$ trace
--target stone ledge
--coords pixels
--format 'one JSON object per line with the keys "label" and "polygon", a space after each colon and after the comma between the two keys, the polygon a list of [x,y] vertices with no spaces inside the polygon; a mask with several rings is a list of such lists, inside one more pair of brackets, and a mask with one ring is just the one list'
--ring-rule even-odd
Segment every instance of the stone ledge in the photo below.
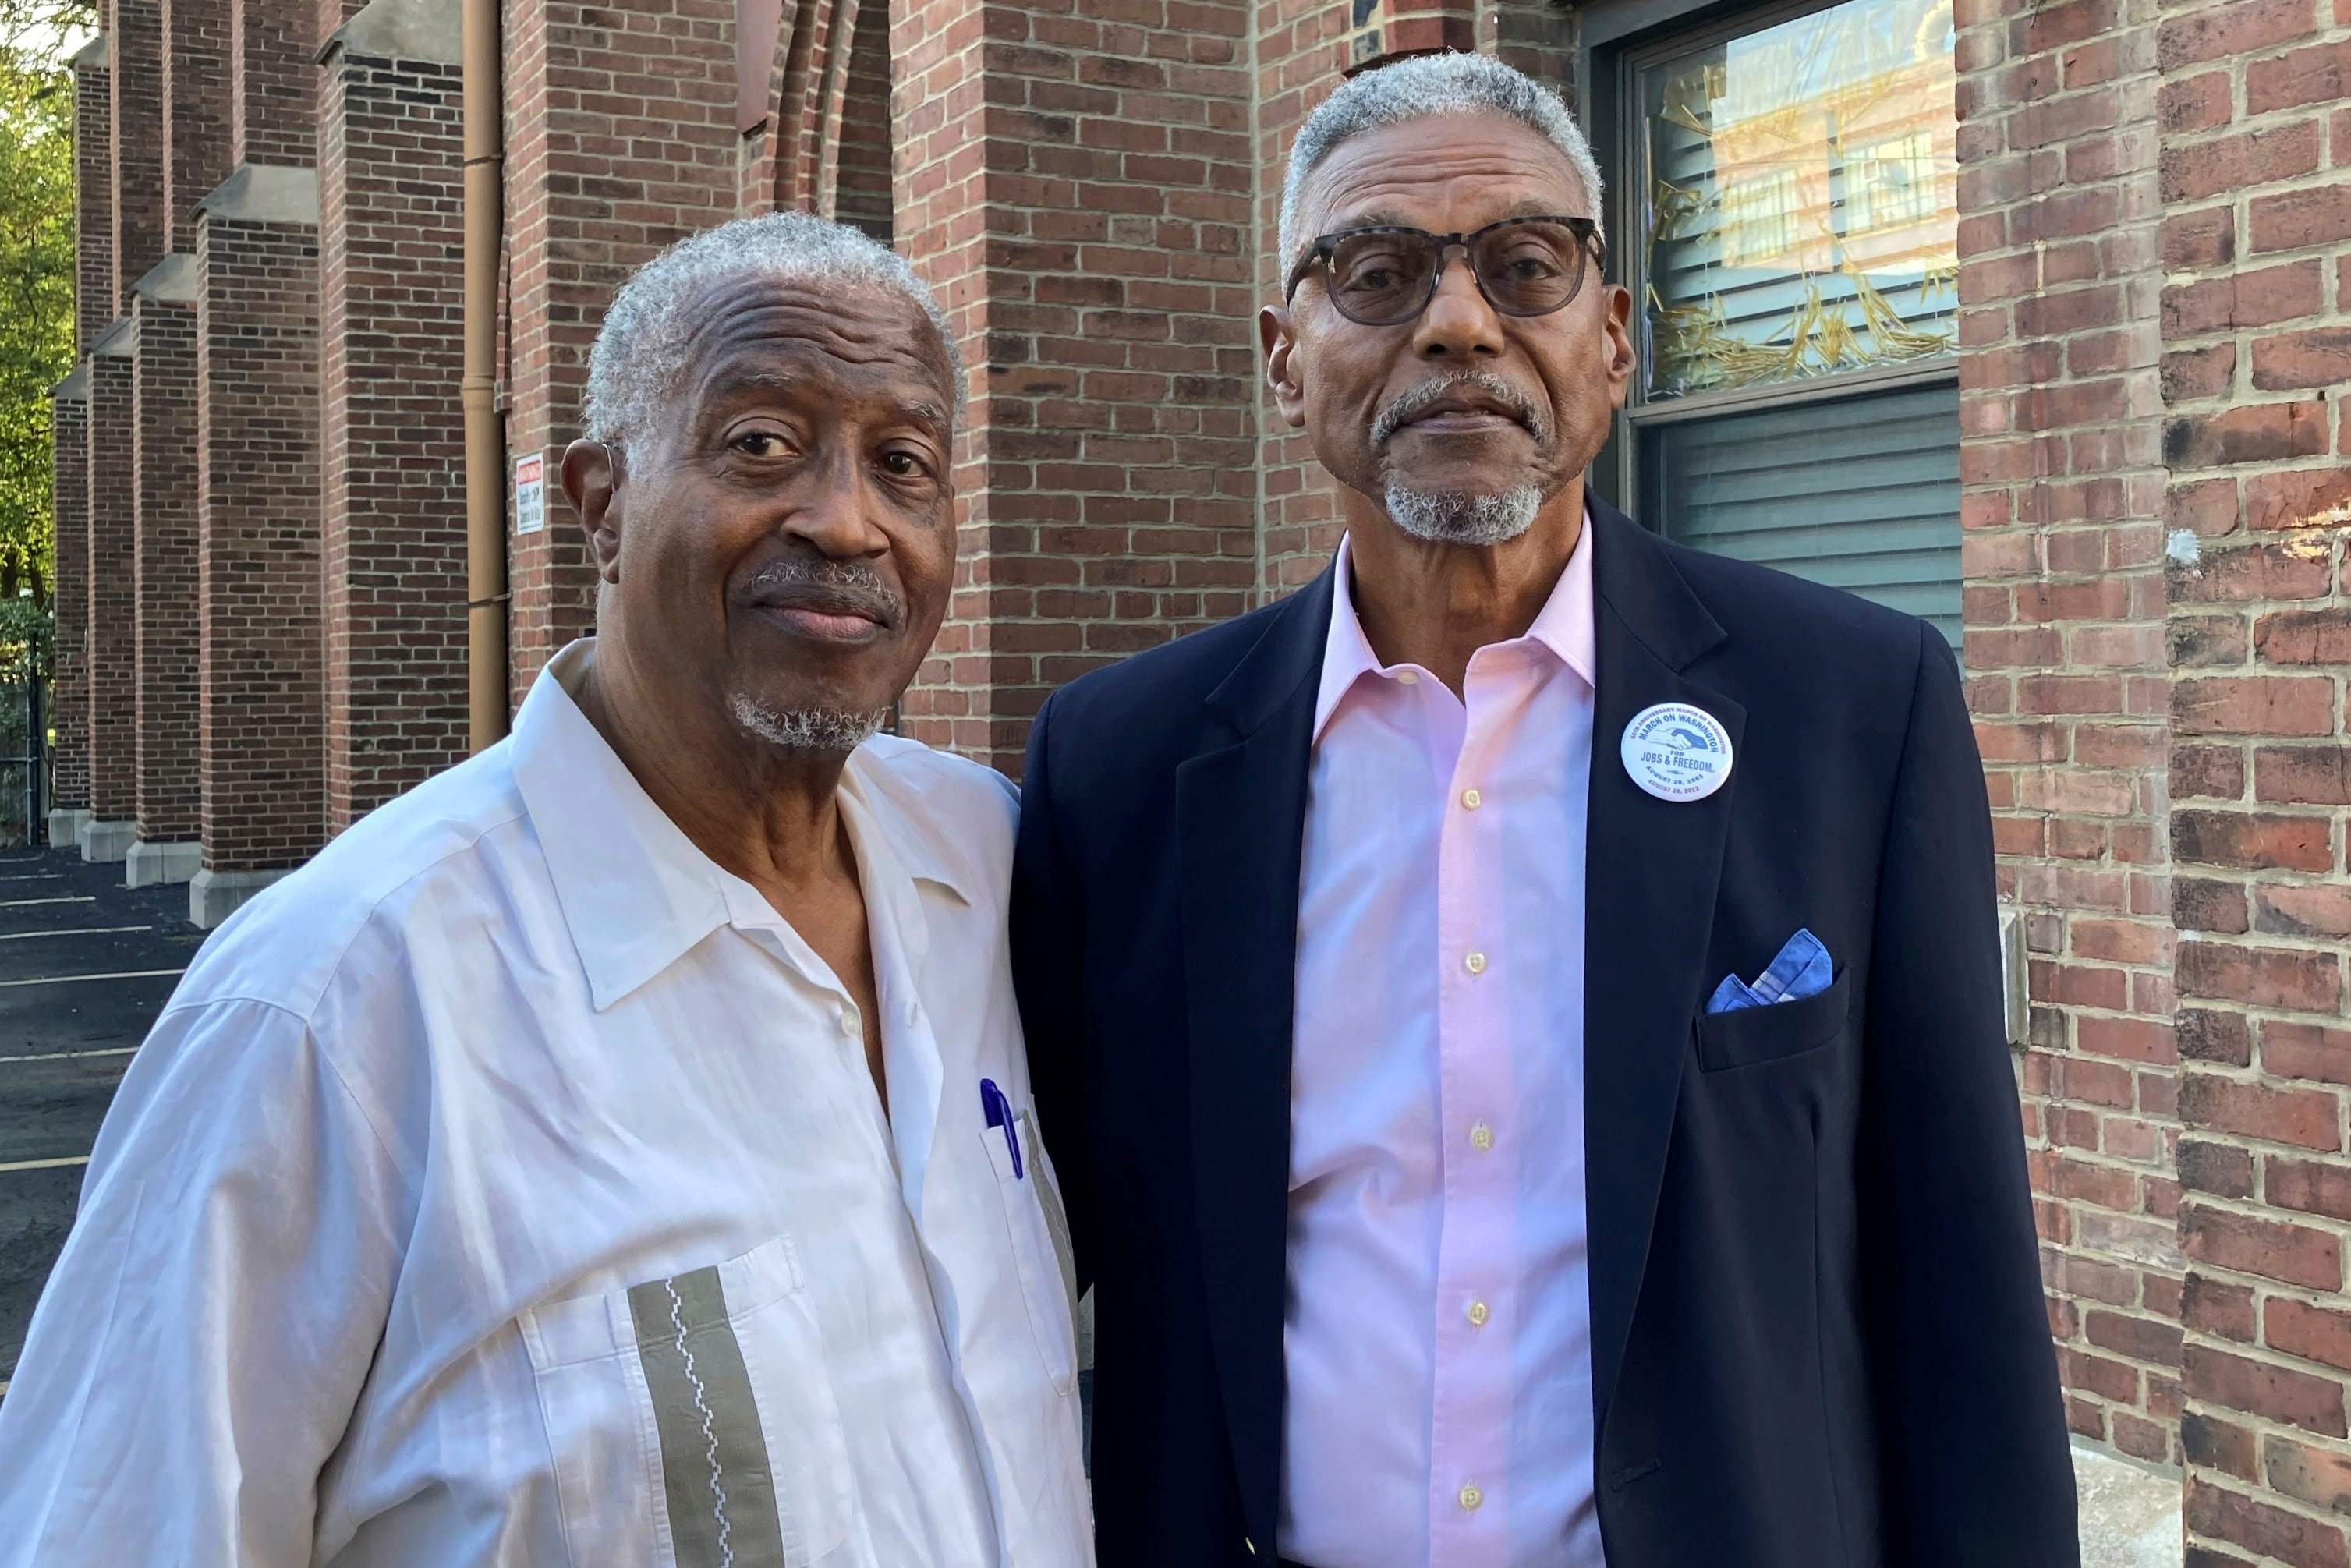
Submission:
{"label": "stone ledge", "polygon": [[125,861],[125,882],[128,888],[183,883],[192,880],[201,868],[202,848],[199,841],[140,841],[131,846]]}
{"label": "stone ledge", "polygon": [[78,848],[79,830],[91,820],[91,812],[83,809],[52,809],[47,814],[47,844],[54,849]]}
{"label": "stone ledge", "polygon": [[2181,1568],[2183,1561],[2182,1479],[2178,1471],[2135,1462],[2076,1439],[2073,1450],[2079,1503],[2082,1568]]}
{"label": "stone ledge", "polygon": [[103,821],[92,819],[85,821],[78,830],[77,837],[82,858],[86,862],[112,863],[123,862],[136,841],[136,824],[131,821]]}
{"label": "stone ledge", "polygon": [[319,220],[319,185],[314,167],[246,163],[235,170],[223,183],[197,203],[198,212],[215,220],[316,227]]}
{"label": "stone ledge", "polygon": [[189,918],[199,929],[215,928],[235,910],[272,884],[290,873],[286,870],[238,873],[224,873],[204,869],[197,871],[189,883]]}
{"label": "stone ledge", "polygon": [[315,55],[316,63],[329,65],[339,49],[352,57],[454,66],[462,64],[462,0],[370,0],[368,4],[327,39]]}

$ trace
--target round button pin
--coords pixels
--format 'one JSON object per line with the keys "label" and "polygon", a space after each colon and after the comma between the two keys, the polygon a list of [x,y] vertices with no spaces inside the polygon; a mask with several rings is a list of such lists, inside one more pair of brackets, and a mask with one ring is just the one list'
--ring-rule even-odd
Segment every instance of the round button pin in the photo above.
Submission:
{"label": "round button pin", "polygon": [[1687,704],[1667,703],[1651,706],[1638,713],[1624,730],[1620,751],[1624,767],[1635,784],[1656,799],[1677,802],[1700,800],[1715,792],[1728,779],[1733,765],[1733,748],[1727,730],[1712,715]]}

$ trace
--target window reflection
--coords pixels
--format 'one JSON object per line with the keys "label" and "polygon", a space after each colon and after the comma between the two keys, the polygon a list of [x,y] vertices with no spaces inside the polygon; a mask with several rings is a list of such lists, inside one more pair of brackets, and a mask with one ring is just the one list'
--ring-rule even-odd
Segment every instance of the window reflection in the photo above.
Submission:
{"label": "window reflection", "polygon": [[1949,0],[1849,0],[1846,4],[1666,59],[1638,72],[1645,122],[1645,320],[1651,399],[1792,380],[1950,352],[1956,310],[1956,182],[1953,45]]}

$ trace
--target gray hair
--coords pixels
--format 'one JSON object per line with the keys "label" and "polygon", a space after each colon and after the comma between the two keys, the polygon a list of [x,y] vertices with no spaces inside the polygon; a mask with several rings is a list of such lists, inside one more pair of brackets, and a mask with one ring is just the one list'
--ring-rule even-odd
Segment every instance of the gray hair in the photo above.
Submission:
{"label": "gray hair", "polygon": [[617,446],[657,424],[659,404],[683,380],[699,304],[708,289],[718,283],[757,277],[873,288],[898,294],[922,309],[935,329],[949,372],[955,416],[960,417],[965,404],[965,373],[955,336],[943,311],[904,259],[855,228],[798,212],[780,212],[728,222],[676,242],[637,270],[620,289],[605,315],[590,351],[585,399],[586,436]]}
{"label": "gray hair", "polygon": [[1293,267],[1313,236],[1301,233],[1303,188],[1309,177],[1343,144],[1369,132],[1426,118],[1479,112],[1498,113],[1528,127],[1561,151],[1581,182],[1596,228],[1605,237],[1602,209],[1603,180],[1586,139],[1559,93],[1496,59],[1480,55],[1450,53],[1409,58],[1358,76],[1340,88],[1308,117],[1292,142],[1279,217],[1279,246],[1284,270]]}

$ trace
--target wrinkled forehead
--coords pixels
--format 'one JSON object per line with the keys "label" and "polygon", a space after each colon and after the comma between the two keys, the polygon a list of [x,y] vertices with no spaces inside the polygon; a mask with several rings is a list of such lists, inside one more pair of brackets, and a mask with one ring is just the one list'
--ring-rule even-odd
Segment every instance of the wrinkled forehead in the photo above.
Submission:
{"label": "wrinkled forehead", "polygon": [[691,302],[685,381],[679,390],[691,408],[698,409],[715,398],[759,390],[817,400],[896,408],[944,427],[951,422],[954,377],[929,316],[915,300],[887,286],[860,281],[768,277],[740,277],[715,281]]}
{"label": "wrinkled forehead", "polygon": [[1507,217],[1542,214],[1590,215],[1590,205],[1581,178],[1564,152],[1541,134],[1506,114],[1482,110],[1423,116],[1364,131],[1340,143],[1307,178],[1300,193],[1301,241],[1341,228],[1390,224],[1462,232]]}

